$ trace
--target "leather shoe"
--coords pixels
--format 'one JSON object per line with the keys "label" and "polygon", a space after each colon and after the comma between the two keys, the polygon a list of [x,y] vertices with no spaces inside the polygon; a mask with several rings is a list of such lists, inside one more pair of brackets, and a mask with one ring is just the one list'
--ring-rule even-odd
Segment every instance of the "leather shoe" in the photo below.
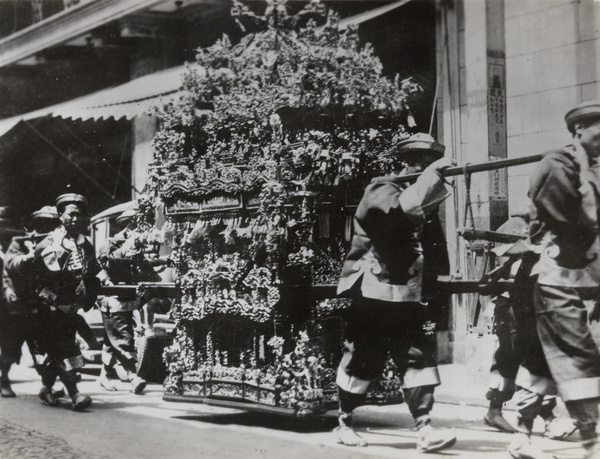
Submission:
{"label": "leather shoe", "polygon": [[76,411],[81,411],[87,408],[92,404],[92,400],[90,396],[84,394],[78,393],[72,397],[73,405],[73,410]]}
{"label": "leather shoe", "polygon": [[54,407],[59,406],[59,403],[53,395],[51,389],[47,387],[43,387],[40,391],[38,395],[41,401],[47,406]]}
{"label": "leather shoe", "polygon": [[484,417],[484,422],[488,425],[495,428],[502,432],[509,433],[513,433],[516,431],[501,414],[493,414],[487,413]]}

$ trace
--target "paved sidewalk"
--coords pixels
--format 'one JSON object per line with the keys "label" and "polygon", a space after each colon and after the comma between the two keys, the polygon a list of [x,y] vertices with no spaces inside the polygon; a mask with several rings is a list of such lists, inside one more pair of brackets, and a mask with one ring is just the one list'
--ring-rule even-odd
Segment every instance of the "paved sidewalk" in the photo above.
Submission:
{"label": "paved sidewalk", "polygon": [[[489,403],[485,396],[488,389],[488,379],[489,375],[485,371],[481,371],[464,364],[441,364],[439,368],[442,384],[435,389],[435,398],[437,402],[461,406],[483,407],[487,408]],[[558,397],[557,402],[557,406],[554,411],[557,416],[568,416],[568,412],[562,400]],[[504,410],[508,412],[517,410],[515,403],[511,400],[505,404]]]}
{"label": "paved sidewalk", "polygon": [[[63,409],[45,407],[38,401],[39,379],[31,368],[17,366],[11,373],[18,399],[1,399],[0,434],[5,436],[0,443],[0,457],[4,459],[38,457],[65,459],[104,456],[114,458],[210,457],[311,458],[366,458],[425,459],[423,455],[415,450],[416,434],[406,405],[359,408],[356,413],[356,429],[370,443],[368,448],[352,448],[338,445],[331,430],[335,424],[335,413],[331,412],[308,425],[295,425],[287,419],[200,404],[166,402],[162,400],[162,386],[150,384],[144,396],[137,396],[129,392],[127,384],[121,383],[117,392],[105,392],[95,383],[95,376],[84,375],[80,387],[82,392],[90,394],[94,400],[92,407],[84,413],[70,412],[68,399],[62,399]],[[437,401],[432,416],[437,427],[455,429],[458,440],[456,445],[440,454],[428,454],[427,457],[440,458],[499,459],[508,457],[506,450],[513,436],[498,432],[483,423],[482,418],[486,410],[485,387],[475,378],[468,378],[465,366],[444,366],[440,368],[445,383],[436,396]],[[575,459],[582,456],[577,433],[566,442],[551,441],[542,437],[543,426],[540,420],[535,426],[534,442],[560,459]],[[147,442],[133,443],[129,436],[117,431],[119,423],[144,430]],[[69,436],[68,426],[74,423],[87,431],[94,432],[91,437]],[[210,445],[196,446],[196,439],[205,436],[214,439]],[[510,422],[516,421],[516,412],[508,410],[505,415]],[[165,441],[174,448],[166,455],[161,446]],[[247,454],[241,455],[245,445],[253,445]],[[114,452],[104,450],[107,441]],[[102,431],[95,427],[96,422],[102,425]],[[81,456],[81,451],[95,452]]]}

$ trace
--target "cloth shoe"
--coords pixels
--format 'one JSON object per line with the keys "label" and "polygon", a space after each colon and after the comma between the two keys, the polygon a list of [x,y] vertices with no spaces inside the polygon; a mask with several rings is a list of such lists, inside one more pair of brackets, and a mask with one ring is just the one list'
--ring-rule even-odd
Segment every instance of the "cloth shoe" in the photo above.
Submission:
{"label": "cloth shoe", "polygon": [[[56,399],[51,389],[47,387],[43,386],[38,395],[41,401],[47,406],[54,407],[59,406],[59,402]],[[64,396],[64,391],[62,391],[62,395],[60,396]]]}
{"label": "cloth shoe", "polygon": [[551,419],[545,420],[545,431],[544,436],[551,439],[557,440],[561,440],[565,439],[574,433],[578,428],[574,420],[570,418],[566,417],[555,417]]}
{"label": "cloth shoe", "polygon": [[584,447],[585,455],[584,453],[583,459],[596,459],[600,458],[600,445],[597,443],[592,443],[594,444],[583,445]]}
{"label": "cloth shoe", "polygon": [[340,411],[338,415],[338,420],[339,426],[333,430],[337,433],[338,443],[348,446],[366,447],[368,445],[367,441],[356,433],[352,426],[353,417],[351,413]]}
{"label": "cloth shoe", "polygon": [[97,381],[100,386],[104,389],[108,391],[116,391],[117,389],[116,385],[111,382],[105,374],[101,374],[98,378]]}
{"label": "cloth shoe", "polygon": [[76,393],[72,398],[73,406],[74,407],[72,407],[74,411],[81,411],[87,408],[92,404],[92,400],[90,396],[84,394],[78,393]]}
{"label": "cloth shoe", "polygon": [[514,433],[516,431],[513,427],[503,416],[501,410],[489,410],[484,416],[484,422],[488,425],[493,427],[502,432],[510,433]]}
{"label": "cloth shoe", "polygon": [[17,396],[12,389],[10,380],[8,375],[11,365],[4,362],[0,364],[0,396],[3,398],[13,398]]}
{"label": "cloth shoe", "polygon": [[456,436],[453,430],[439,430],[434,428],[429,424],[419,429],[419,435],[417,441],[417,450],[424,452],[431,452],[440,450],[454,445],[456,441]]}
{"label": "cloth shoe", "polygon": [[147,384],[145,380],[136,375],[137,376],[134,376],[131,383],[132,387],[132,391],[133,393],[138,395],[142,394]]}
{"label": "cloth shoe", "polygon": [[11,386],[10,382],[3,382],[0,386],[0,396],[3,398],[14,398],[17,396],[16,395],[12,389]]}
{"label": "cloth shoe", "polygon": [[348,446],[353,446],[364,447],[368,446],[367,441],[356,433],[352,427],[348,426],[340,426],[333,429],[337,434],[338,439],[338,443]]}
{"label": "cloth shoe", "polygon": [[515,434],[516,437],[509,447],[508,451],[511,457],[515,459],[556,459],[555,456],[549,454],[532,445],[529,438],[523,434]]}

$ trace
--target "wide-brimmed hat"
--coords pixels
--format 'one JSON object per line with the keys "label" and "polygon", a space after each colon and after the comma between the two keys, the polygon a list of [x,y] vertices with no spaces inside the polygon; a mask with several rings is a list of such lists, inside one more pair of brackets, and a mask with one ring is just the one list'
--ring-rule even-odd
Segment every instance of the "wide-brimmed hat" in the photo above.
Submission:
{"label": "wide-brimmed hat", "polygon": [[512,216],[495,231],[505,234],[509,234],[523,237],[523,239],[509,243],[496,244],[492,251],[495,255],[499,257],[524,253],[531,250],[527,242],[527,237],[529,233],[529,226],[526,220],[519,216]]}
{"label": "wide-brimmed hat", "polygon": [[425,152],[432,153],[438,160],[444,156],[445,146],[434,139],[431,135],[423,133],[417,133],[402,141],[398,144],[397,155],[401,158],[409,153],[416,153]]}
{"label": "wide-brimmed hat", "polygon": [[600,101],[587,101],[577,105],[566,113],[565,117],[565,121],[570,132],[574,134],[574,126],[576,122],[586,119],[600,118]]}
{"label": "wide-brimmed hat", "polygon": [[128,220],[129,220],[133,219],[136,215],[136,210],[134,209],[128,209],[123,212],[116,218],[116,222],[120,224]]}
{"label": "wide-brimmed hat", "polygon": [[69,193],[61,195],[57,198],[56,203],[56,208],[59,213],[61,213],[65,206],[69,204],[75,204],[80,206],[87,207],[88,203],[87,199],[83,196],[79,194],[73,193]]}
{"label": "wide-brimmed hat", "polygon": [[33,220],[39,219],[58,220],[58,213],[56,207],[52,206],[45,206],[35,211],[30,215]]}

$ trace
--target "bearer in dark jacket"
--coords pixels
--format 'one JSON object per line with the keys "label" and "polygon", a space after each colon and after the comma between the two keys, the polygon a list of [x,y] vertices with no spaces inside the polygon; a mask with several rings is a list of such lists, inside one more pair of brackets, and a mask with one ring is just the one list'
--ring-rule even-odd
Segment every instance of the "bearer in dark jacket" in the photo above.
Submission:
{"label": "bearer in dark jacket", "polygon": [[84,365],[83,359],[75,337],[77,326],[77,311],[81,309],[88,310],[94,305],[99,289],[100,283],[107,280],[108,276],[101,268],[95,255],[94,249],[88,238],[83,235],[83,214],[87,204],[86,198],[77,194],[64,194],[57,199],[56,206],[62,225],[52,232],[36,246],[35,255],[39,268],[39,276],[38,291],[48,317],[46,333],[38,338],[40,347],[48,356],[42,377],[43,390],[49,390],[58,375],[73,401],[73,410],[81,410],[87,408],[92,402],[90,397],[78,392],[76,370]]}
{"label": "bearer in dark jacket", "polygon": [[[26,341],[35,362],[42,356],[36,355],[36,340],[40,330],[45,325],[40,321],[39,306],[39,298],[37,292],[34,264],[35,247],[49,232],[57,227],[59,223],[58,215],[55,208],[51,206],[45,206],[32,214],[27,226],[30,231],[26,236],[13,238],[6,252],[3,274],[3,289],[5,304],[5,314],[2,319],[3,325],[0,335],[0,369],[2,377],[2,397],[14,397],[15,395],[11,388],[8,375],[11,365],[20,362],[22,346]],[[39,396],[46,402],[55,403],[53,394],[49,392]]]}
{"label": "bearer in dark jacket", "polygon": [[550,457],[530,442],[534,420],[541,411],[544,395],[560,395],[579,429],[586,458],[600,458],[596,429],[599,417],[600,389],[600,351],[593,340],[588,323],[587,301],[596,301],[590,318],[597,320],[600,316],[600,236],[600,102],[586,102],[575,107],[566,114],[565,120],[574,142],[563,148],[546,153],[531,176],[529,195],[534,207],[530,224],[530,237],[534,252],[538,255],[529,271],[532,285],[530,303],[532,323],[539,339],[528,346],[526,355],[517,375],[516,384],[521,387],[515,395],[519,412],[516,436],[508,452],[515,458]]}
{"label": "bearer in dark jacket", "polygon": [[[134,298],[108,296],[99,298],[99,304],[103,319],[104,333],[101,374],[98,379],[99,385],[110,392],[118,389],[108,378],[118,361],[127,373],[131,383],[131,391],[136,394],[142,394],[147,382],[137,375],[134,328],[135,328],[134,312],[142,306],[142,299],[138,297]],[[134,229],[136,225],[135,218],[137,212],[133,209],[125,211],[116,219],[116,223],[122,226],[122,230],[106,242],[104,246],[100,248],[98,257],[104,269],[108,272],[113,283],[133,284],[137,281],[134,270],[134,257],[143,256],[143,248],[135,246],[135,236]]]}
{"label": "bearer in dark jacket", "polygon": [[426,327],[432,312],[427,310],[427,303],[434,291],[434,285],[437,275],[448,274],[449,265],[445,238],[438,217],[438,207],[449,195],[441,171],[451,163],[443,158],[445,147],[426,134],[417,134],[399,144],[398,165],[405,165],[404,174],[423,172],[414,184],[399,184],[394,181],[395,176],[376,178],[367,187],[355,213],[353,237],[350,250],[344,263],[338,288],[338,294],[353,298],[345,333],[345,350],[338,370],[337,381],[340,403],[338,437],[341,443],[352,446],[365,446],[367,442],[352,429],[352,411],[364,403],[370,384],[380,377],[389,353],[398,367],[402,377],[404,395],[419,432],[417,448],[425,452],[435,451],[451,446],[455,441],[454,432],[436,430],[431,427],[429,413],[432,408],[434,387],[440,384],[434,353],[435,347],[435,333]]}

